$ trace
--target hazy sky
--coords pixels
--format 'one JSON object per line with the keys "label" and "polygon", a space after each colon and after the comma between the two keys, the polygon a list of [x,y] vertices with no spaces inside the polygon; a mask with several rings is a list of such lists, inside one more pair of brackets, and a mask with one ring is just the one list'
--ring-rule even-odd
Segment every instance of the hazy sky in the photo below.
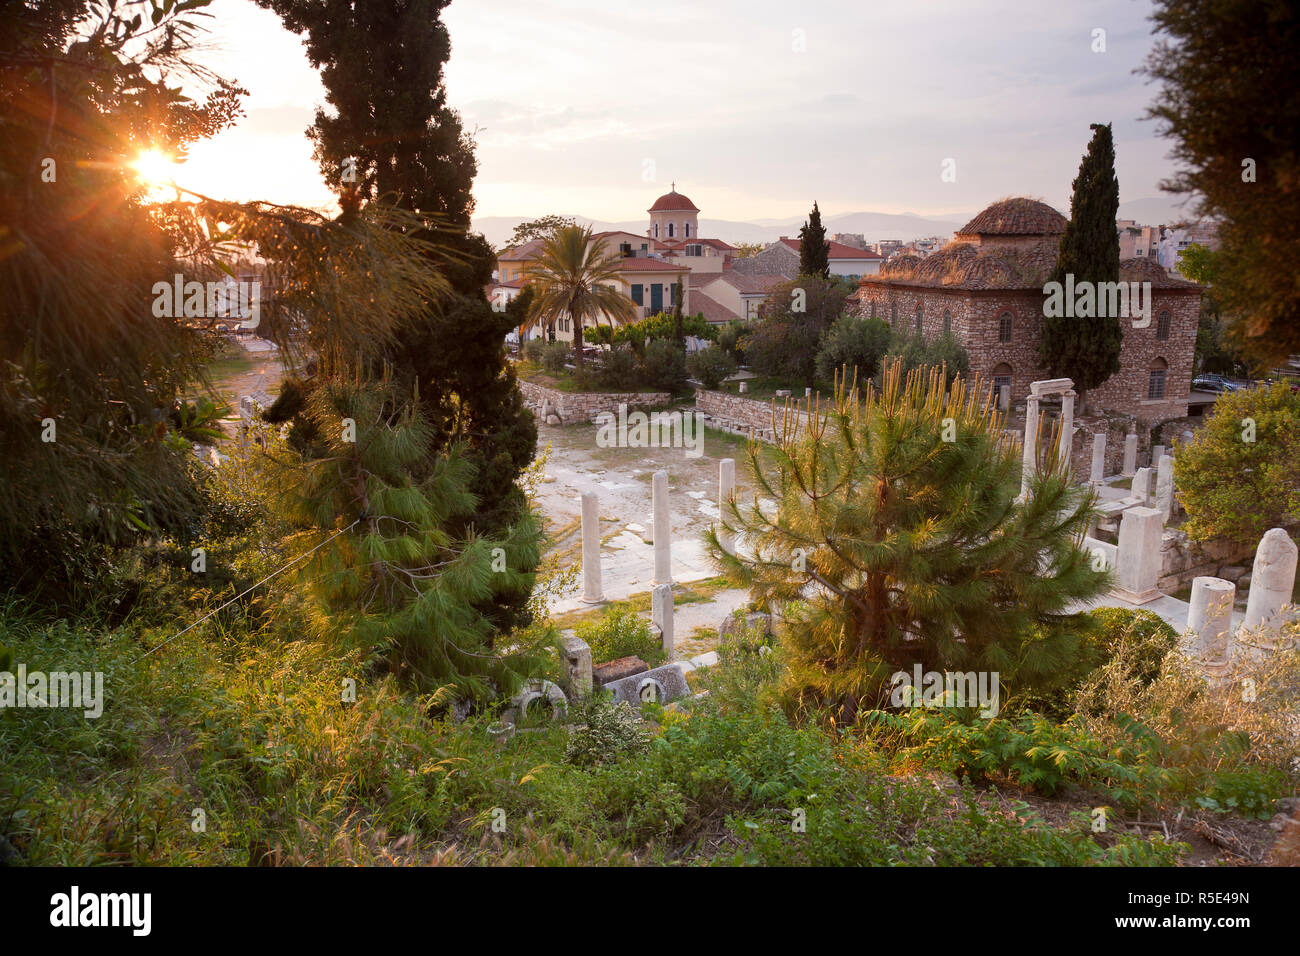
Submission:
{"label": "hazy sky", "polygon": [[[1071,186],[1093,122],[1113,122],[1122,201],[1160,195],[1157,184],[1172,168],[1154,122],[1141,120],[1156,88],[1134,72],[1152,47],[1148,0],[953,0],[777,2],[772,0],[616,3],[581,0],[455,0],[444,14],[454,48],[446,71],[449,99],[478,137],[477,216],[571,213],[604,220],[635,219],[672,180],[711,218],[755,220],[803,216],[814,198],[827,216],[863,210],[936,214],[975,210],[1004,195],[1032,195],[1067,211]],[[210,48],[201,58],[251,91],[240,126],[196,148],[179,180],[223,197],[319,205],[331,203],[303,135],[324,92],[297,39],[249,0],[215,0]],[[944,160],[955,160],[956,182],[941,181]],[[1095,28],[1105,30],[1105,52],[1093,52]]]}

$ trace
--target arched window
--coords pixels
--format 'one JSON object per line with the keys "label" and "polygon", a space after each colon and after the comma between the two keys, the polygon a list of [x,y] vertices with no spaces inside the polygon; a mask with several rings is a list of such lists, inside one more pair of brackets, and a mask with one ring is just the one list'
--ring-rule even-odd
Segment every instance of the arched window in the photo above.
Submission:
{"label": "arched window", "polygon": [[670,240],[675,237],[675,223],[669,221],[667,229],[667,236]]}
{"label": "arched window", "polygon": [[1008,311],[1003,313],[999,319],[998,341],[1001,343],[1010,343],[1013,339],[1013,318],[1012,313]]}
{"label": "arched window", "polygon": [[923,330],[923,306],[921,302],[918,302],[916,306],[915,315],[915,332],[917,335],[921,335]]}
{"label": "arched window", "polygon": [[891,325],[896,325],[898,316],[897,315],[897,302],[891,302],[891,316],[890,321]]}
{"label": "arched window", "polygon": [[1162,358],[1156,358],[1152,363],[1149,369],[1148,389],[1147,400],[1160,400],[1165,398],[1168,363]]}
{"label": "arched window", "polygon": [[1169,310],[1162,310],[1158,316],[1157,323],[1156,338],[1159,340],[1168,340],[1170,336],[1171,322],[1171,314]]}
{"label": "arched window", "polygon": [[951,333],[951,314],[950,310],[945,309],[943,315],[943,333],[946,335]]}
{"label": "arched window", "polygon": [[684,238],[691,238],[691,224],[687,221],[684,225]]}

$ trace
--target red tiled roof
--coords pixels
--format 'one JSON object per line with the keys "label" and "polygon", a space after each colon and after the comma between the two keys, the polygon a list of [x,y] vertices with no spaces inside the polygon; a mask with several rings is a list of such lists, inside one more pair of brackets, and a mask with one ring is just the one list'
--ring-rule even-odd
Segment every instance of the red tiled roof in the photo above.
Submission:
{"label": "red tiled roof", "polygon": [[627,257],[617,260],[613,267],[617,271],[660,272],[684,272],[689,271],[684,267],[676,265],[665,260],[646,257]]}
{"label": "red tiled roof", "polygon": [[[850,246],[831,240],[827,240],[829,247],[829,259],[858,259],[873,260],[884,259],[882,255],[869,251]],[[801,251],[801,240],[783,237],[779,241],[796,252]]]}
{"label": "red tiled roof", "polygon": [[498,260],[511,261],[527,260],[537,258],[543,244],[541,239],[533,239],[519,246],[506,250],[498,255]]}
{"label": "red tiled roof", "polygon": [[692,288],[689,295],[690,309],[691,314],[701,313],[707,322],[718,324],[725,324],[740,317],[732,312],[719,302],[698,289]]}
{"label": "red tiled roof", "polygon": [[659,197],[647,211],[651,212],[662,211],[699,211],[697,207],[685,196],[673,190]]}
{"label": "red tiled roof", "polygon": [[743,294],[764,294],[777,285],[789,281],[786,277],[779,275],[744,274],[733,271],[727,271],[718,275],[719,279],[733,286]]}

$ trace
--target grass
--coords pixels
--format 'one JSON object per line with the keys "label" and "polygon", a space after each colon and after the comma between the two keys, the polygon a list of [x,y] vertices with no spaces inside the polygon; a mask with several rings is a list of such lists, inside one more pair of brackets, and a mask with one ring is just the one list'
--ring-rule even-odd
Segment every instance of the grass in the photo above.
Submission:
{"label": "grass", "polygon": [[[619,608],[640,614],[649,613],[651,606],[651,592],[641,592],[619,601],[613,601],[597,608],[575,611],[552,617],[552,623],[563,629],[571,628],[600,618],[610,609]],[[674,585],[674,607],[708,602],[721,591],[726,590],[731,586],[724,577],[717,576],[686,584]]]}

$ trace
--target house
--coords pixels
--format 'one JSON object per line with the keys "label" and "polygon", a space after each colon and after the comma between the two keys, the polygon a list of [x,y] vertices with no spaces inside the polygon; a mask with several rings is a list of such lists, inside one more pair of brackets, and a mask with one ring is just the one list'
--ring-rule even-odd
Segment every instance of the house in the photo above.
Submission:
{"label": "house", "polygon": [[1172,272],[1178,269],[1183,252],[1192,245],[1201,245],[1211,249],[1219,249],[1218,229],[1217,224],[1212,222],[1204,222],[1166,230],[1160,240],[1158,252],[1158,258],[1161,265]]}
{"label": "house", "polygon": [[[1013,402],[1025,399],[1032,381],[1048,377],[1039,360],[1045,284],[1056,263],[1060,237],[1066,226],[1065,216],[1043,203],[1022,197],[993,203],[967,223],[944,248],[925,259],[905,254],[889,259],[877,276],[863,276],[857,294],[860,311],[930,338],[951,331],[969,352],[971,371],[996,386],[1009,385]],[[1153,422],[1186,415],[1194,357],[1201,292],[1200,286],[1173,276],[1149,257],[1134,257],[1120,261],[1120,280],[1152,284],[1151,323],[1141,329],[1129,318],[1121,319],[1124,335],[1118,373],[1087,393],[1090,404]]]}
{"label": "house", "polygon": [[710,279],[702,277],[702,285],[693,287],[727,312],[724,322],[736,319],[751,321],[757,317],[758,311],[772,289],[779,284],[788,281],[787,277],[777,274],[747,274],[731,269]]}
{"label": "house", "polygon": [[1117,230],[1119,237],[1121,259],[1136,258],[1156,258],[1161,237],[1165,230],[1164,225],[1152,226],[1142,226],[1137,224],[1135,220],[1117,220]]}
{"label": "house", "polygon": [[[878,274],[885,257],[876,252],[857,248],[833,240],[828,242],[829,271],[831,275],[852,278]],[[792,239],[782,236],[778,242],[795,252],[796,270],[801,248],[801,239]]]}

